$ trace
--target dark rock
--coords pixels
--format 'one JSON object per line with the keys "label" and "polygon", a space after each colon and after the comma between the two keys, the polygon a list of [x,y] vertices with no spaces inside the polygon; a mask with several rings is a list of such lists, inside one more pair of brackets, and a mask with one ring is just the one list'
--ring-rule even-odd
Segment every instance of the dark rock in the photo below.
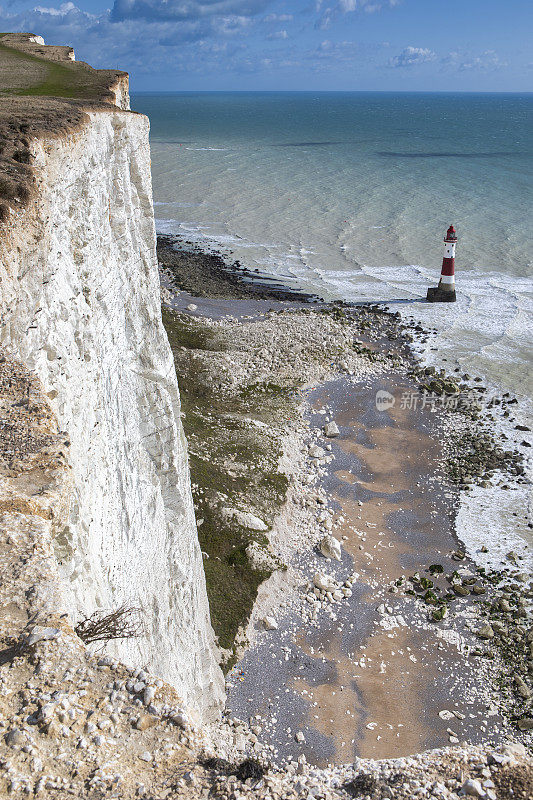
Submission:
{"label": "dark rock", "polygon": [[258,760],[251,758],[247,758],[237,767],[235,774],[238,779],[243,782],[249,779],[256,781],[260,780],[263,776],[265,772],[265,768],[263,766]]}
{"label": "dark rock", "polygon": [[380,785],[379,781],[374,777],[368,774],[360,772],[352,781],[345,783],[342,787],[349,797],[355,798],[359,797],[368,796],[373,797],[376,793]]}
{"label": "dark rock", "polygon": [[4,738],[7,745],[12,746],[21,744],[23,740],[23,735],[19,728],[14,727],[5,734]]}
{"label": "dark rock", "polygon": [[201,761],[202,766],[207,769],[212,770],[218,773],[227,774],[232,774],[234,770],[234,766],[228,761],[224,759],[215,757],[211,757]]}
{"label": "dark rock", "polygon": [[426,302],[456,302],[456,295],[455,290],[450,291],[446,291],[437,287],[433,288],[429,288],[427,291]]}

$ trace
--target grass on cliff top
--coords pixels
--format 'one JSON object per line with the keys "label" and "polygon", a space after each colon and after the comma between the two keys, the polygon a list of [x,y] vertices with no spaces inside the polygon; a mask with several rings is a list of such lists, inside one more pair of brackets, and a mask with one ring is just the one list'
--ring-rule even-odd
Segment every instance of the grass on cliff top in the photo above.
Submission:
{"label": "grass on cliff top", "polygon": [[109,85],[116,72],[105,70],[95,70],[82,62],[57,62],[0,43],[0,94],[11,96],[43,96],[87,100],[101,100],[109,97]]}
{"label": "grass on cliff top", "polygon": [[[221,647],[233,652],[237,632],[247,622],[257,595],[258,586],[272,573],[266,570],[253,570],[245,551],[251,541],[266,549],[268,542],[266,535],[245,529],[225,518],[220,511],[220,497],[225,506],[248,509],[270,523],[275,513],[284,501],[288,486],[288,478],[277,470],[279,453],[278,444],[267,431],[250,426],[243,418],[245,414],[259,418],[269,401],[264,395],[244,401],[238,394],[229,398],[214,391],[212,372],[205,368],[205,352],[220,353],[227,347],[213,332],[194,320],[190,322],[164,311],[163,319],[174,356],[184,415],[183,424],[189,447],[189,462],[197,522],[200,545],[204,554],[204,567],[212,624]],[[229,658],[224,667],[231,668],[235,658]]]}

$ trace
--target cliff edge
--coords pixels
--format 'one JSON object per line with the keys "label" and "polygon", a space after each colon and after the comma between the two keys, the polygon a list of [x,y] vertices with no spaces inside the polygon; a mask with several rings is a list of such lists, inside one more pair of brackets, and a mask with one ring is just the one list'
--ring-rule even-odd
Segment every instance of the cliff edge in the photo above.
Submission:
{"label": "cliff edge", "polygon": [[83,62],[76,62],[73,50],[68,47],[46,46],[42,37],[31,34],[5,34],[0,34],[0,221],[6,221],[11,210],[19,210],[28,203],[34,192],[30,142],[36,138],[61,136],[78,129],[88,121],[85,113],[88,109],[101,110],[113,105],[125,110],[129,110],[128,75],[118,70],[96,70]]}
{"label": "cliff edge", "polygon": [[[28,502],[3,506],[2,528],[5,535],[15,525],[42,527],[42,496],[61,494],[61,503],[54,501],[53,527],[48,532],[52,549],[48,564],[56,598],[42,610],[27,608],[27,591],[15,601],[4,595],[0,613],[8,630],[16,617],[23,622],[9,634],[24,638],[36,624],[47,624],[46,615],[66,613],[72,625],[95,612],[106,613],[127,606],[140,610],[142,633],[107,646],[109,652],[131,667],[144,667],[171,683],[184,701],[206,718],[216,715],[223,701],[223,677],[217,663],[191,495],[186,444],[180,418],[180,400],[173,359],[161,321],[152,199],[147,117],[130,112],[126,73],[98,71],[74,61],[70,48],[47,48],[40,37],[23,34],[0,37],[0,62],[12,65],[11,71],[3,69],[0,90],[0,345],[7,363],[29,372],[28,382],[38,379],[51,428],[60,432],[64,462],[52,486],[27,485]],[[9,470],[19,470],[19,458],[11,458],[0,476],[0,499],[3,503],[10,491]],[[4,414],[0,436],[11,430]],[[39,574],[32,584],[39,592]],[[6,410],[13,405],[6,394]]]}

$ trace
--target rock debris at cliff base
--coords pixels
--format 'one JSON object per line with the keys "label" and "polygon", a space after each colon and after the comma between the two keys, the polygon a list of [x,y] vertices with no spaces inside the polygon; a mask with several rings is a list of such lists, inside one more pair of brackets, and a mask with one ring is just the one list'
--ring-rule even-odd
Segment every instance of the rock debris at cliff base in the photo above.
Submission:
{"label": "rock debris at cliff base", "polygon": [[[296,578],[292,561],[295,549],[303,549],[306,542],[315,542],[317,534],[312,521],[299,504],[304,495],[312,496],[311,478],[303,484],[308,448],[302,441],[309,435],[300,410],[305,388],[327,378],[342,360],[354,381],[380,369],[352,350],[353,330],[326,313],[315,315],[286,309],[286,313],[243,320],[198,321],[187,316],[165,313],[164,318],[180,379],[184,428],[188,439],[192,481],[213,623],[220,645],[231,651],[235,640],[238,653],[254,628],[248,622],[259,586],[273,573],[283,571],[283,576],[272,581],[272,597],[265,587],[253,610],[256,621],[266,614],[284,583],[291,584]],[[288,491],[292,500],[286,503]]]}

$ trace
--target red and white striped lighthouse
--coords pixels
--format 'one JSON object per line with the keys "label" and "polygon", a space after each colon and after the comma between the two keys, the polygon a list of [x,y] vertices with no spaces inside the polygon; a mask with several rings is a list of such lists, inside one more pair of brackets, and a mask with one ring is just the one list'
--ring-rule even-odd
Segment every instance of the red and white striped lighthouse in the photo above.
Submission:
{"label": "red and white striped lighthouse", "polygon": [[440,281],[438,287],[428,289],[427,296],[427,300],[431,302],[453,302],[456,300],[455,285],[455,249],[457,241],[457,236],[454,226],[450,225],[444,238],[445,251],[442,264]]}

